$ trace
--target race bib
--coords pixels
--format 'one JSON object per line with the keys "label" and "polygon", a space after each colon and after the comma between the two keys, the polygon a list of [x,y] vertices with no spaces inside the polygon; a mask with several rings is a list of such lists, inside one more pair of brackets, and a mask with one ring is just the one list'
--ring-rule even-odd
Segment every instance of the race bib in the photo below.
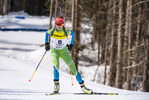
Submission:
{"label": "race bib", "polygon": [[63,39],[58,39],[52,38],[51,42],[52,40],[52,46],[57,49],[63,49],[65,46],[66,48],[66,46],[68,42],[67,38]]}

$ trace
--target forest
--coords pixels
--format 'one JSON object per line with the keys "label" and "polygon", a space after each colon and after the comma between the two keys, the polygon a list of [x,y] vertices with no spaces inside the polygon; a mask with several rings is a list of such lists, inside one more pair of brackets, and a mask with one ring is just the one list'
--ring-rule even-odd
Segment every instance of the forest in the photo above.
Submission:
{"label": "forest", "polygon": [[[105,67],[103,84],[106,84],[110,86],[122,89],[133,90],[137,91],[140,90],[145,92],[149,92],[149,0],[0,0],[0,15],[5,15],[11,12],[23,11],[31,15],[36,16],[49,16],[50,20],[49,25],[49,30],[52,26],[52,17],[57,17],[61,15],[64,17],[66,24],[68,20],[72,22],[72,28],[75,32],[75,41],[72,53],[71,54],[77,68],[78,70],[79,60],[82,59],[88,61],[90,67],[93,65],[98,65],[95,74],[95,78],[100,65],[104,65]],[[92,40],[89,44],[84,44],[79,41],[81,40],[80,35],[83,33],[92,35]],[[97,51],[97,57],[92,58],[88,55],[79,55],[79,52],[85,49],[89,49],[91,51]],[[83,27],[82,23],[86,24],[92,28],[90,29]],[[109,68],[109,71],[107,75],[107,68]],[[108,83],[105,81],[108,77]],[[123,86],[126,85],[126,87]]]}

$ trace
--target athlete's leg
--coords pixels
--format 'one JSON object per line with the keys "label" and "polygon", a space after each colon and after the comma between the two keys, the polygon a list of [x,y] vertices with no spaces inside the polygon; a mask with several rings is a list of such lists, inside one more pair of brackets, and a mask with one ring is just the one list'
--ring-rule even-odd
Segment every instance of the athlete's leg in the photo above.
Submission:
{"label": "athlete's leg", "polygon": [[54,80],[59,80],[59,73],[58,69],[54,66],[54,71],[53,72],[54,76]]}
{"label": "athlete's leg", "polygon": [[81,76],[79,72],[78,72],[72,59],[69,53],[68,52],[67,48],[63,50],[60,54],[60,56],[65,62],[69,67],[70,69],[76,77],[77,80],[80,85],[81,88],[83,92],[88,93],[93,93],[93,91],[92,90],[87,88],[84,83],[84,81],[83,81]]}
{"label": "athlete's leg", "polygon": [[69,67],[73,74],[75,75],[78,82],[81,83],[83,82],[82,78],[80,74],[77,70],[75,66],[74,62],[71,57],[69,53],[68,52],[67,48],[65,49],[64,47],[64,49],[60,54],[60,56],[65,62]]}
{"label": "athlete's leg", "polygon": [[59,56],[55,53],[51,53],[52,57],[52,61],[55,66],[54,67],[54,80],[59,80]]}
{"label": "athlete's leg", "polygon": [[59,57],[56,51],[52,50],[51,51],[52,61],[55,66],[54,67],[53,76],[54,74],[54,93],[59,93],[60,86],[59,85]]}

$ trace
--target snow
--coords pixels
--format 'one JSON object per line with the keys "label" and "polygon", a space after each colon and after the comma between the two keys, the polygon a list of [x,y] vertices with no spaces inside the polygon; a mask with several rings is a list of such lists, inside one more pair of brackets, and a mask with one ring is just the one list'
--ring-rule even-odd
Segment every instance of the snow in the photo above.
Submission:
{"label": "snow", "polygon": [[[84,78],[86,86],[92,89],[97,92],[103,92],[118,93],[120,94],[115,96],[99,95],[72,95],[72,93],[81,93],[82,91],[79,86],[74,75],[73,80],[74,84],[75,85],[71,86],[71,75],[68,73],[69,69],[62,59],[60,59],[60,92],[64,94],[61,95],[45,96],[45,93],[52,93],[54,85],[53,84],[53,65],[51,59],[51,53],[47,52],[33,78],[30,83],[29,80],[33,73],[45,51],[44,46],[42,46],[44,43],[45,32],[25,32],[21,31],[15,32],[4,32],[0,31],[0,100],[148,100],[149,96],[149,93],[134,91],[123,90],[107,86],[90,81],[94,75],[95,70],[98,66],[87,67],[83,66],[78,68]],[[48,17],[44,16],[40,17],[36,16],[31,16],[22,12],[18,12],[16,13],[12,13],[8,15],[4,16],[0,16],[0,27],[14,28],[27,27],[31,27],[42,28],[40,27],[48,28],[48,24],[49,20]],[[13,17],[17,15],[25,16],[25,19],[16,19]],[[103,72],[104,69],[101,65],[99,71]],[[70,25],[70,23],[67,24]]]}

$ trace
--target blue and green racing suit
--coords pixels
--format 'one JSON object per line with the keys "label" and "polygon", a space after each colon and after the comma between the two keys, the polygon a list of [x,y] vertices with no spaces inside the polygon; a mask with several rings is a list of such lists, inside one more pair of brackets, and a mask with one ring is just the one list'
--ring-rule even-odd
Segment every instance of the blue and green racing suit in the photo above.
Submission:
{"label": "blue and green racing suit", "polygon": [[51,51],[52,61],[54,65],[54,80],[57,81],[59,80],[59,58],[60,56],[69,67],[73,74],[75,75],[78,82],[79,83],[83,83],[83,81],[80,74],[77,70],[75,66],[74,62],[71,57],[66,46],[68,44],[68,40],[67,36],[70,35],[72,36],[71,41],[70,45],[71,44],[73,45],[74,42],[75,32],[71,30],[68,30],[66,27],[65,30],[63,26],[62,30],[58,31],[57,30],[56,28],[53,28],[47,31],[46,32],[45,39],[45,43],[49,43],[49,34],[51,38],[51,44],[52,46]]}

